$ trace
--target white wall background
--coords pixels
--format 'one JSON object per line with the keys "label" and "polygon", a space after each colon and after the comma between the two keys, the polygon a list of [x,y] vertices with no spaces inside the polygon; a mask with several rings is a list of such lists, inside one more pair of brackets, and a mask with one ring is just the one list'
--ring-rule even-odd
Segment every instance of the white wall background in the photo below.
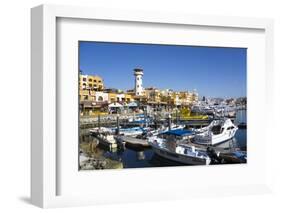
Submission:
{"label": "white wall background", "polygon": [[[281,56],[281,17],[279,0],[230,0],[232,1],[218,0],[207,1],[199,0],[194,1],[184,0],[174,0],[170,1],[152,0],[131,1],[127,0],[82,0],[78,1],[70,0],[43,1],[33,0],[10,0],[1,2],[0,13],[0,24],[1,28],[0,37],[0,68],[1,76],[0,90],[1,96],[0,113],[1,124],[0,133],[1,153],[0,151],[1,164],[0,187],[0,212],[7,212],[17,211],[36,212],[41,210],[29,204],[30,152],[30,113],[29,111],[30,103],[30,8],[43,3],[68,4],[72,5],[105,7],[129,9],[133,9],[174,12],[182,12],[194,14],[207,14],[256,17],[267,17],[275,19],[275,69],[276,75],[275,79],[276,87],[275,97],[279,96],[279,100],[276,103],[276,121],[280,120],[280,112],[281,106],[280,102],[280,85],[276,85],[281,81],[280,74],[281,64],[279,60]],[[219,199],[209,198],[196,199],[184,201],[179,201],[117,205],[86,207],[67,209],[70,212],[84,211],[99,212],[109,212],[113,211],[120,212],[138,212],[155,211],[172,212],[179,211],[190,212],[194,211],[199,212],[217,212],[226,211],[230,213],[239,211],[248,212],[260,211],[263,212],[279,212],[281,208],[279,204],[281,199],[281,175],[279,170],[275,174],[275,193],[271,195],[250,196],[238,197],[228,197]],[[276,143],[276,164],[281,161],[278,152],[281,148],[280,144]],[[47,210],[48,211],[59,212],[63,209]],[[276,138],[276,142],[281,139]]]}

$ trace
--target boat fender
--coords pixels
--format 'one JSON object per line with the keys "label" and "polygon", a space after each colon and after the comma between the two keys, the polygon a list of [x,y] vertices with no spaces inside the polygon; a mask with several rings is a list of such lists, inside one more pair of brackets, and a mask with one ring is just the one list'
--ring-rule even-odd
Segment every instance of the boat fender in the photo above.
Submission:
{"label": "boat fender", "polygon": [[220,156],[220,152],[219,152],[216,153],[218,158]]}

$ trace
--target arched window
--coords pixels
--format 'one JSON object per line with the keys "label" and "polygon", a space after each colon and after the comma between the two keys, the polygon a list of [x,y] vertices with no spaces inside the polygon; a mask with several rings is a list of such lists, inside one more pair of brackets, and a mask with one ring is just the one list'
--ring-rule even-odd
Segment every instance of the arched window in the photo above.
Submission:
{"label": "arched window", "polygon": [[99,96],[98,99],[98,101],[103,101],[103,97],[101,96]]}

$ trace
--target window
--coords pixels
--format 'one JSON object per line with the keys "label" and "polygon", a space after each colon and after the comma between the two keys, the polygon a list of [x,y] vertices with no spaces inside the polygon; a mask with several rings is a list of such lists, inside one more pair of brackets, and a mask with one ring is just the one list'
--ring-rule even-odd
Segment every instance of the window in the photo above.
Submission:
{"label": "window", "polygon": [[92,82],[92,79],[87,80],[90,82]]}
{"label": "window", "polygon": [[98,101],[103,101],[103,97],[101,96],[99,96],[98,99]]}
{"label": "window", "polygon": [[235,128],[232,126],[230,127],[228,127],[227,130],[230,130]]}
{"label": "window", "polygon": [[86,81],[88,79],[84,78],[83,77],[83,81]]}
{"label": "window", "polygon": [[101,80],[97,81],[100,83],[101,83]]}
{"label": "window", "polygon": [[96,82],[96,79],[94,79],[94,82]]}
{"label": "window", "polygon": [[89,87],[92,87],[92,84],[89,84]]}

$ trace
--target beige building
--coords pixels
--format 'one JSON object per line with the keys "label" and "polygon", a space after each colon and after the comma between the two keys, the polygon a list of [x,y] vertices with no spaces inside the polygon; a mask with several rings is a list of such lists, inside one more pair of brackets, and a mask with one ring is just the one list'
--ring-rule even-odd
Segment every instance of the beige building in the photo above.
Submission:
{"label": "beige building", "polygon": [[96,91],[102,91],[104,88],[104,83],[102,78],[98,76],[94,75],[80,75],[79,78],[79,83],[80,89],[88,89]]}

